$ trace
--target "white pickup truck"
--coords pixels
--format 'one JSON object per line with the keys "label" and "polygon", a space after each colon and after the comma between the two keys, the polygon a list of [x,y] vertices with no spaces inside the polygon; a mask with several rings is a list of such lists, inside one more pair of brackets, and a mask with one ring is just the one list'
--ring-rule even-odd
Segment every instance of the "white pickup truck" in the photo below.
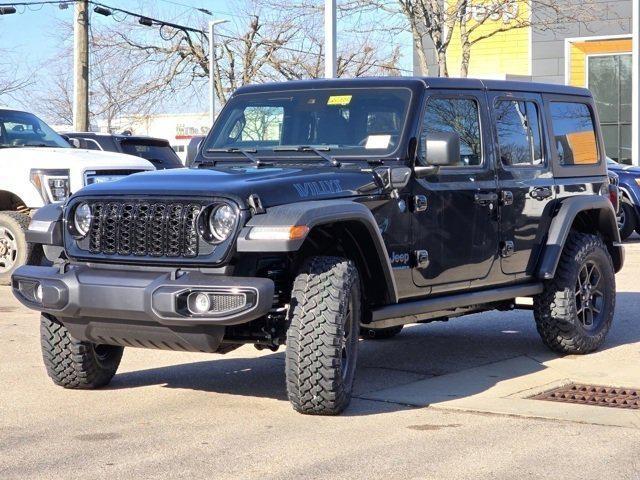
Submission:
{"label": "white pickup truck", "polygon": [[25,262],[38,263],[42,256],[42,251],[26,243],[24,233],[28,227],[31,211],[53,202],[63,202],[72,193],[91,183],[116,180],[130,174],[154,169],[153,165],[144,159],[119,153],[74,149],[66,140],[33,114],[15,110],[0,108],[0,285],[8,285],[13,271]]}

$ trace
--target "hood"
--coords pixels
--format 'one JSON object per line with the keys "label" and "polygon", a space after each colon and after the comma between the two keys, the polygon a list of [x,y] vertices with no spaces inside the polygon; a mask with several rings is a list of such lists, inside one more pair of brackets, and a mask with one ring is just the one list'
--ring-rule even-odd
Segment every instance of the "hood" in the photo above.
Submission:
{"label": "hood", "polygon": [[17,162],[21,164],[28,164],[30,168],[55,169],[77,169],[88,170],[99,169],[104,170],[133,169],[154,170],[152,164],[146,160],[134,156],[111,152],[70,148],[55,148],[41,147],[35,148],[21,147],[0,149],[0,158],[10,158],[12,162]]}
{"label": "hood", "polygon": [[631,174],[636,175],[640,175],[640,167],[636,166],[617,164],[608,164],[608,169],[617,173],[621,173],[622,172]]}
{"label": "hood", "polygon": [[261,167],[241,167],[219,167],[207,169],[177,169],[135,174],[115,182],[91,185],[81,190],[74,196],[105,195],[195,196],[205,197],[220,196],[231,198],[242,206],[250,195],[257,194],[265,207],[310,200],[318,200],[381,193],[371,172],[364,172],[358,169],[306,166]]}

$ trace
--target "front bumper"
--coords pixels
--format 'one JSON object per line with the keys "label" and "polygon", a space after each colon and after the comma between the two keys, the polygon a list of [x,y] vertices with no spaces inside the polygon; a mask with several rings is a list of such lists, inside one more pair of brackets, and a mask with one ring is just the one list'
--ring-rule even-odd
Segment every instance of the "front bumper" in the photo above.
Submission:
{"label": "front bumper", "polygon": [[[128,321],[172,327],[228,326],[246,323],[266,315],[272,307],[274,292],[273,280],[263,278],[231,277],[202,273],[198,271],[179,271],[167,272],[131,270],[117,270],[71,265],[62,272],[56,267],[22,266],[12,276],[13,293],[19,301],[29,308],[50,314],[63,321],[77,319],[89,320],[96,319]],[[185,297],[194,292],[205,292],[214,295],[244,295],[246,300],[243,306],[234,305],[234,309],[214,311],[204,314],[192,314],[186,306]],[[41,296],[34,294],[39,285]]]}

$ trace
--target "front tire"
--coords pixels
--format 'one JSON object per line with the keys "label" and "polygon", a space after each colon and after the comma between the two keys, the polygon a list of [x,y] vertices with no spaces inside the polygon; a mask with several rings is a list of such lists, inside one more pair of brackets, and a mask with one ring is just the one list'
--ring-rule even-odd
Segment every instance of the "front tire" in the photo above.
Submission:
{"label": "front tire", "polygon": [[107,385],[115,374],[122,358],[123,350],[122,346],[98,345],[90,342],[75,340],[64,326],[48,316],[41,315],[41,345],[43,360],[49,376],[55,384],[70,389],[95,389]]}
{"label": "front tire", "polygon": [[620,209],[617,216],[618,226],[620,233],[621,240],[625,240],[628,239],[637,227],[635,207],[630,202],[623,198],[620,203]]}
{"label": "front tire", "polygon": [[595,235],[579,233],[572,233],[568,238],[557,269],[555,278],[546,283],[543,293],[534,298],[534,314],[538,331],[543,341],[550,349],[563,354],[583,354],[592,352],[601,346],[612,324],[615,306],[615,274],[611,258],[601,238]]}
{"label": "front tire", "polygon": [[25,264],[39,264],[42,258],[42,249],[26,242],[25,232],[28,228],[30,220],[29,216],[13,211],[4,211],[0,213],[0,285],[10,285],[11,280],[11,276],[17,268]]}
{"label": "front tire", "polygon": [[306,260],[294,282],[291,303],[291,323],[287,333],[286,378],[288,397],[294,409],[300,413],[320,415],[335,415],[340,413],[349,405],[355,376],[361,312],[361,290],[358,272],[353,262],[339,257],[317,256]]}

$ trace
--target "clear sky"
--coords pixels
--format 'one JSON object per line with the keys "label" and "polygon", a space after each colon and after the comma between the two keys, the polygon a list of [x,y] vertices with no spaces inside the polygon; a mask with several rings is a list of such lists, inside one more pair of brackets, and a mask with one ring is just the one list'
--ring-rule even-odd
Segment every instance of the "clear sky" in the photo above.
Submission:
{"label": "clear sky", "polygon": [[[52,64],[68,53],[62,47],[59,36],[61,22],[70,22],[73,18],[73,4],[63,11],[55,4],[42,6],[18,7],[18,14],[0,16],[0,49],[6,58],[0,60],[5,66],[10,62],[24,71],[36,71],[36,83],[30,88],[35,96],[44,91],[47,78],[47,66]],[[101,0],[101,3],[148,15],[165,20],[196,27],[200,26],[196,20],[198,7],[205,8],[213,13],[212,19],[220,18],[241,21],[232,1],[216,0],[167,0],[147,1]],[[401,67],[411,69],[412,54],[410,38],[393,39],[403,45],[403,55]],[[92,13],[91,20],[93,24],[114,23],[113,19]],[[206,105],[190,105],[189,110],[206,110]],[[340,23],[338,29],[338,41],[348,41],[345,34],[340,35]],[[0,4],[8,4],[11,0],[0,0]],[[3,98],[2,103],[15,103]],[[7,58],[6,52],[11,52]],[[22,106],[28,108],[28,104]]]}

